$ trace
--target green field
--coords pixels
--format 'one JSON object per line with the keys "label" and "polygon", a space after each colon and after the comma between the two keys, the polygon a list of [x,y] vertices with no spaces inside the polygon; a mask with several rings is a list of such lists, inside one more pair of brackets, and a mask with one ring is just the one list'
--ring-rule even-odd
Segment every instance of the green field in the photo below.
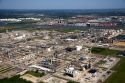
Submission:
{"label": "green field", "polygon": [[114,50],[106,48],[95,47],[94,46],[91,50],[92,53],[97,54],[103,55],[106,56],[110,56],[108,55],[113,56],[114,56],[118,55],[119,51],[118,50]]}
{"label": "green field", "polygon": [[97,63],[99,65],[105,64],[107,62],[102,60]]}
{"label": "green field", "polygon": [[80,82],[76,82],[71,80],[66,83],[78,83]]}
{"label": "green field", "polygon": [[60,32],[66,33],[71,32],[80,32],[80,30],[74,29],[64,28],[66,29],[55,29],[55,31]]}
{"label": "green field", "polygon": [[0,82],[1,83],[31,83],[33,82],[27,81],[25,80],[20,78],[20,76],[13,76],[15,77],[1,79]]}
{"label": "green field", "polygon": [[125,58],[123,56],[116,66],[111,69],[115,71],[105,82],[106,83],[125,83]]}
{"label": "green field", "polygon": [[41,77],[45,75],[45,73],[40,73],[37,71],[27,71],[26,74],[28,74],[32,75],[36,77]]}

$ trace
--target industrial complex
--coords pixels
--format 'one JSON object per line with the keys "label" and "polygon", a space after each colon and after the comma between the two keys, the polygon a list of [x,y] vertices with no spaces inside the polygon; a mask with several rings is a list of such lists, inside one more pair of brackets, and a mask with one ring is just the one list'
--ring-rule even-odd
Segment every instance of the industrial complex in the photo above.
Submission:
{"label": "industrial complex", "polygon": [[[0,33],[0,79],[7,78],[5,77],[9,78],[15,75],[20,75],[20,78],[30,81],[34,83],[44,82],[47,83],[66,83],[70,80],[80,83],[100,83],[105,81],[114,71],[110,69],[117,64],[118,61],[119,63],[120,58],[113,56],[101,56],[100,54],[96,54],[92,52],[92,48],[95,47],[112,49],[117,50],[125,46],[120,47],[118,42],[125,42],[122,40],[116,37],[122,34],[123,35],[124,34],[124,30],[120,29],[114,30],[116,29],[94,29],[92,28],[87,30],[81,31],[67,32],[67,33],[55,31],[39,30],[27,31],[29,30],[21,30],[7,31],[4,33]],[[41,75],[37,75],[34,73],[37,73]]]}

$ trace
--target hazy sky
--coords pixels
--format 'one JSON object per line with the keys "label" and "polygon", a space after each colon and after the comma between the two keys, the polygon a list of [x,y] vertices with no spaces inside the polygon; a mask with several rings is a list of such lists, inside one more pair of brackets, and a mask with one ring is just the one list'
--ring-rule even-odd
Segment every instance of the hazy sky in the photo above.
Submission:
{"label": "hazy sky", "polygon": [[0,9],[105,9],[112,8],[110,9],[115,8],[125,8],[125,0],[0,0]]}

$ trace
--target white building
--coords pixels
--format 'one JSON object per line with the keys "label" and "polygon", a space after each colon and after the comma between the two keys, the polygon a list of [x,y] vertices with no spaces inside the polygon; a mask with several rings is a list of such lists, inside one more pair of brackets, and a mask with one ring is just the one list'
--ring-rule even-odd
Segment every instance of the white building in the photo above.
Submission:
{"label": "white building", "polygon": [[78,72],[73,68],[75,67],[70,67],[65,69],[65,74],[71,76],[72,77],[76,77],[76,76]]}
{"label": "white building", "polygon": [[82,46],[76,46],[76,50],[79,51],[82,49]]}

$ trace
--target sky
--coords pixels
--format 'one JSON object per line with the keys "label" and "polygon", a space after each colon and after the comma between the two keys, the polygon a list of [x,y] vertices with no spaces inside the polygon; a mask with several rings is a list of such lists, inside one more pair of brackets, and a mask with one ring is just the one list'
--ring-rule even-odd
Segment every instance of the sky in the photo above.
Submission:
{"label": "sky", "polygon": [[0,0],[0,9],[114,9],[125,8],[125,0]]}

